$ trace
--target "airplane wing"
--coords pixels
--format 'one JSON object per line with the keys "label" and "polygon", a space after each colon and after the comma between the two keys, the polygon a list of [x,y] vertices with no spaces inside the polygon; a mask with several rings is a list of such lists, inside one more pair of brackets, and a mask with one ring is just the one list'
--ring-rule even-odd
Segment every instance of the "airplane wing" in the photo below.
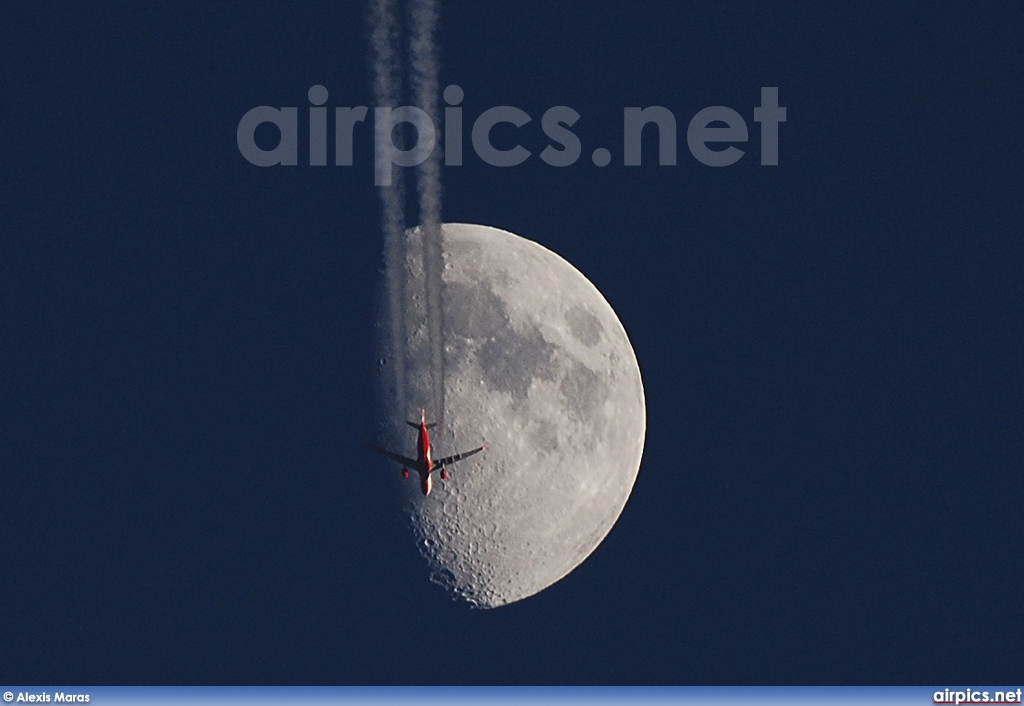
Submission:
{"label": "airplane wing", "polygon": [[485,449],[487,446],[482,446],[473,450],[456,454],[451,456],[434,461],[434,468],[441,468],[455,463],[479,452]]}
{"label": "airplane wing", "polygon": [[418,463],[416,460],[408,458],[371,444],[366,444],[369,448],[393,460],[410,468],[416,468]]}

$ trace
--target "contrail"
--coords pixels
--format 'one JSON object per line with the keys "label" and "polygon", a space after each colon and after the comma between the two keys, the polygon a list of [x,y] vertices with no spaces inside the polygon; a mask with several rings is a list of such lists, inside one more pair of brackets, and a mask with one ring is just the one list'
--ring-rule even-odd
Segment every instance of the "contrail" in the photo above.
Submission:
{"label": "contrail", "polygon": [[[437,19],[436,0],[414,0],[411,13],[412,23],[411,51],[412,79],[415,103],[425,112],[435,127],[440,125],[438,106],[438,62],[434,36]],[[429,156],[418,166],[418,188],[421,224],[429,229],[439,224],[441,200],[440,175],[440,131],[437,131],[438,142]]]}
{"label": "contrail", "polygon": [[[388,311],[395,392],[395,403],[401,414],[405,414],[406,382],[405,368],[406,364],[405,297],[404,275],[405,243],[404,190],[402,180],[402,170],[393,170],[391,185],[379,186],[383,212],[382,223],[383,230]],[[398,57],[394,49],[393,37],[397,32],[396,0],[371,0],[370,21],[374,95],[377,106],[393,108],[399,105],[402,89]],[[377,141],[376,150],[384,150],[383,146]],[[382,154],[375,154],[379,164]]]}
{"label": "contrail", "polygon": [[[442,273],[443,266],[441,232],[440,130],[437,130],[437,140],[434,149],[418,167],[417,184],[423,251],[423,261],[427,319],[431,361],[430,365],[433,409],[438,422],[443,422],[445,412],[444,385],[445,378],[443,341],[444,321],[442,290],[443,286]],[[437,53],[434,37],[437,20],[436,0],[414,0],[411,10],[412,28],[410,47],[414,101],[428,116],[435,128],[440,125],[438,102],[439,72]]]}
{"label": "contrail", "polygon": [[[375,164],[391,170],[389,183],[379,181],[383,212],[383,227],[389,315],[389,332],[394,360],[395,403],[402,414],[407,414],[406,401],[410,394],[428,397],[426,403],[436,421],[442,422],[445,414],[442,273],[440,150],[438,143],[418,168],[416,181],[419,211],[419,241],[414,250],[406,252],[409,245],[405,237],[405,196],[402,167],[392,164],[390,134],[387,140],[376,138]],[[437,19],[437,0],[411,0],[410,11],[411,32],[409,50],[409,70],[414,103],[426,114],[436,128],[440,124],[438,101],[438,63],[434,35]],[[371,42],[375,100],[377,108],[397,108],[401,102],[403,68],[396,39],[399,27],[398,0],[371,0]],[[415,258],[422,251],[423,283],[423,308],[416,304],[417,297],[405,279],[407,254]],[[413,345],[414,360],[409,361],[410,335],[415,333],[425,318],[426,347],[418,334]],[[409,365],[415,366],[429,357],[429,364],[409,379]],[[394,148],[401,152],[405,146],[397,143]]]}

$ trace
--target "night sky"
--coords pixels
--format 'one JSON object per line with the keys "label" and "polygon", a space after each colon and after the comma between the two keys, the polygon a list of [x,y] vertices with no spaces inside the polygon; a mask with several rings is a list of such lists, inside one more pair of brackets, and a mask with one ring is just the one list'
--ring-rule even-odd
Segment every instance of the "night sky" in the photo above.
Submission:
{"label": "night sky", "polygon": [[[4,9],[1,132],[5,148],[0,196],[0,679],[48,684],[941,684],[1019,680],[1024,657],[1022,592],[1024,255],[1021,233],[1021,6],[1008,3],[961,9],[876,4],[668,2],[443,2],[438,35],[442,81],[465,91],[465,165],[443,169],[443,220],[493,225],[538,242],[575,264],[609,300],[635,346],[647,398],[648,438],[637,482],[619,521],[593,555],[569,576],[531,599],[492,611],[470,610],[430,582],[383,466],[362,444],[373,434],[373,296],[382,260],[379,200],[373,182],[372,122],[356,127],[354,166],[308,165],[307,90],[323,84],[330,106],[372,106],[365,3],[78,4],[21,3]],[[299,107],[299,165],[260,168],[245,161],[235,141],[240,117],[257,105]],[[710,168],[691,156],[685,137],[690,118],[707,106],[728,106],[745,119],[750,136],[736,165]],[[655,105],[670,109],[678,122],[677,164],[659,166],[655,129],[644,131],[643,166],[623,166],[623,108]],[[527,147],[533,156],[515,168],[490,167],[473,154],[468,136],[475,116],[499,104],[517,106],[534,118],[527,126],[495,128],[495,145]],[[563,169],[544,164],[541,115],[559,104],[576,109],[583,157]],[[777,87],[788,120],[779,126],[779,166],[760,165],[760,131],[753,119],[762,87]],[[598,146],[611,150],[611,164],[599,169],[589,157]],[[270,127],[256,136],[269,149],[277,137]]]}

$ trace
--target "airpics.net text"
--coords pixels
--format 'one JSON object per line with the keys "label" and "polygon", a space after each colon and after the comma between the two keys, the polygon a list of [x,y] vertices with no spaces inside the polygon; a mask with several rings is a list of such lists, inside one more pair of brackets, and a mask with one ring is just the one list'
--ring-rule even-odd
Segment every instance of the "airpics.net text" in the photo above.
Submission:
{"label": "airpics.net text", "polygon": [[[426,112],[415,106],[374,108],[374,180],[378,186],[390,186],[394,167],[412,167],[423,163],[437,147],[438,130]],[[236,138],[239,150],[246,160],[259,167],[298,165],[298,107],[257,106],[246,112],[238,123]],[[711,106],[698,111],[689,122],[686,133],[687,146],[694,159],[712,168],[733,165],[746,153],[733,144],[721,149],[711,149],[711,143],[747,143],[749,127],[740,113],[726,106]],[[623,166],[640,166],[642,162],[642,135],[644,126],[653,122],[657,129],[659,165],[676,165],[676,120],[671,110],[661,106],[623,108]],[[533,153],[518,143],[508,149],[497,149],[490,140],[493,127],[506,122],[519,129],[533,120],[527,112],[512,106],[498,106],[482,111],[471,127],[471,145],[479,159],[490,166],[509,167],[524,163]],[[551,142],[540,153],[540,159],[550,166],[563,167],[576,163],[582,154],[581,139],[570,129],[581,117],[579,113],[566,105],[549,108],[540,119],[543,132]],[[779,164],[779,123],[786,122],[786,108],[778,105],[778,87],[761,87],[761,104],[753,109],[753,121],[760,124],[760,165]],[[463,165],[463,89],[451,84],[442,92],[446,105],[444,116],[443,163],[447,166]],[[309,166],[328,165],[328,129],[327,88],[316,84],[309,89]],[[369,110],[366,106],[335,107],[334,165],[352,166],[356,126],[366,120]],[[262,149],[256,142],[256,128],[266,123],[277,126],[279,141],[273,149]],[[395,127],[405,124],[415,127],[416,141],[409,149],[395,142]],[[591,158],[596,167],[609,166],[613,157],[608,149],[601,147],[592,151]]]}

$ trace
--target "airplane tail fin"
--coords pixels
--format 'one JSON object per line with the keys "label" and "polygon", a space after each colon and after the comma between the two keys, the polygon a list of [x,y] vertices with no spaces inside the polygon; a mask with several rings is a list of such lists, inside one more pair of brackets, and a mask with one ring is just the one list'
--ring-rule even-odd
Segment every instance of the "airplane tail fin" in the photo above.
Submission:
{"label": "airplane tail fin", "polygon": [[421,407],[421,419],[419,423],[408,421],[406,423],[413,427],[418,429],[422,424],[428,429],[434,428],[436,425],[436,423],[426,423],[426,409]]}
{"label": "airplane tail fin", "polygon": [[[405,422],[411,427],[418,429],[420,428],[420,423],[411,421]],[[429,430],[436,426],[436,423],[427,423],[426,426]]]}

